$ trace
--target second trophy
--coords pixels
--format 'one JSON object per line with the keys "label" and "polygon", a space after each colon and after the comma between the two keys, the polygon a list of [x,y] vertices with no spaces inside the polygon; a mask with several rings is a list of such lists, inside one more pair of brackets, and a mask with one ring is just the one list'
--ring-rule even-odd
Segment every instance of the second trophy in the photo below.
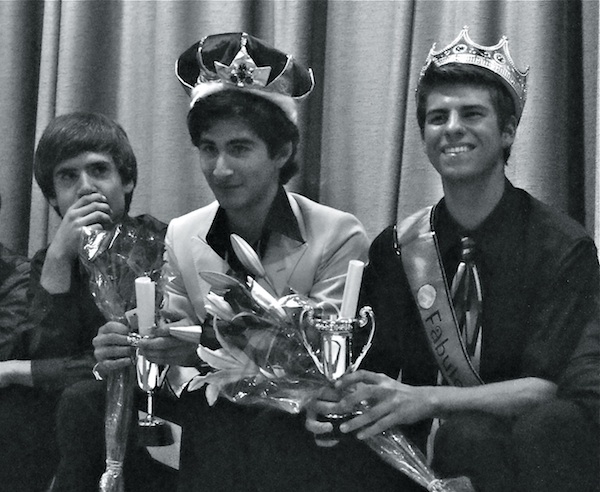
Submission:
{"label": "second trophy", "polygon": [[[136,349],[136,372],[138,387],[147,394],[147,415],[138,421],[138,441],[141,446],[165,446],[173,443],[173,437],[169,426],[154,416],[154,399],[155,393],[162,385],[169,366],[160,365],[149,361]],[[149,277],[140,277],[135,280],[138,325],[140,338],[150,336],[155,327],[155,284]]]}

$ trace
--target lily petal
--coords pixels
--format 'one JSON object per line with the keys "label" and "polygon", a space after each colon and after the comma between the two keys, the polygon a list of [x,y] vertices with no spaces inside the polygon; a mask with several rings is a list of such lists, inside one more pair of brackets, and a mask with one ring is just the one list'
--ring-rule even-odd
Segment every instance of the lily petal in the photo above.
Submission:
{"label": "lily petal", "polygon": [[266,277],[266,272],[262,264],[258,255],[252,247],[240,236],[236,234],[231,234],[230,237],[232,247],[236,255],[244,267],[252,274],[261,278]]}
{"label": "lily petal", "polygon": [[209,292],[205,298],[205,310],[215,317],[223,320],[229,322],[234,318],[235,314],[233,310],[227,301],[225,301],[223,297],[214,293],[215,292]]}

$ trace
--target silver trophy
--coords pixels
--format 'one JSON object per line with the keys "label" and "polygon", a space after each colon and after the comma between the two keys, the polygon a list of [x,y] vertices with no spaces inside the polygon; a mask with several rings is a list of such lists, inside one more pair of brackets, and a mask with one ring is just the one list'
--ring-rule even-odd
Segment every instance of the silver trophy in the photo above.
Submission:
{"label": "silver trophy", "polygon": [[[162,446],[172,444],[173,440],[170,427],[164,422],[154,417],[154,399],[155,393],[162,385],[169,366],[164,366],[149,361],[136,349],[136,361],[135,359],[137,381],[139,388],[147,394],[147,415],[138,421],[138,442],[144,446]],[[139,332],[137,342],[141,338],[150,337],[156,328],[155,295],[155,283],[148,277],[135,278],[137,327]],[[130,343],[136,347],[138,343]],[[129,336],[135,338],[134,333]]]}
{"label": "silver trophy", "polygon": [[148,361],[144,356],[140,354],[138,349],[136,352],[136,373],[138,386],[147,395],[147,409],[146,416],[138,420],[138,441],[141,446],[163,446],[173,444],[173,437],[169,426],[154,416],[154,397],[155,393],[162,385],[169,367],[168,365],[161,365]]}
{"label": "silver trophy", "polygon": [[[375,317],[371,307],[367,306],[360,309],[358,318],[343,318],[323,319],[315,318],[312,309],[305,313],[302,332],[303,342],[319,371],[332,383],[345,374],[356,370],[366,355],[371,346],[375,330]],[[319,441],[338,440],[342,435],[339,431],[339,425],[345,421],[360,413],[360,409],[356,411],[344,414],[328,414],[324,417],[333,424],[334,430],[332,435],[320,435]],[[370,328],[366,341],[360,350],[359,355],[354,359],[354,340],[356,331],[365,327],[370,323]],[[309,327],[314,328],[319,336],[319,347],[315,348],[310,342],[305,330]]]}

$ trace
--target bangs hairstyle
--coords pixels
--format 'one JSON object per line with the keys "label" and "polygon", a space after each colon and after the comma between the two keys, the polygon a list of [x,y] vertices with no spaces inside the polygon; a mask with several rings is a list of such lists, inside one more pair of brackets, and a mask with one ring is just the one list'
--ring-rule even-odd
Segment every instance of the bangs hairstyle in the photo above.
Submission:
{"label": "bangs hairstyle", "polygon": [[[433,90],[442,85],[467,85],[487,90],[496,113],[500,130],[504,130],[512,117],[516,117],[514,102],[508,90],[495,74],[486,69],[473,65],[458,63],[451,63],[438,67],[432,63],[427,69],[419,82],[417,90],[417,118],[422,138],[423,137],[427,107],[427,99]],[[510,146],[504,149],[504,160],[507,161],[510,155]]]}
{"label": "bangs hairstyle", "polygon": [[228,119],[238,119],[247,125],[249,129],[265,143],[270,159],[278,156],[286,144],[292,143],[292,151],[288,161],[281,167],[279,180],[281,184],[285,184],[297,173],[299,168],[296,159],[296,155],[299,139],[299,130],[282,109],[272,102],[256,94],[233,89],[216,92],[198,100],[188,114],[187,120],[188,128],[193,145],[198,147],[202,135],[212,127],[216,122]]}
{"label": "bangs hairstyle", "polygon": [[[135,188],[137,180],[137,162],[126,133],[120,125],[103,114],[77,112],[63,115],[56,118],[48,125],[41,137],[34,156],[34,172],[36,180],[42,191],[47,199],[56,197],[53,178],[54,170],[60,163],[86,152],[102,153],[110,156],[114,162],[123,184],[132,182]],[[133,190],[125,196],[126,211],[129,211]]]}

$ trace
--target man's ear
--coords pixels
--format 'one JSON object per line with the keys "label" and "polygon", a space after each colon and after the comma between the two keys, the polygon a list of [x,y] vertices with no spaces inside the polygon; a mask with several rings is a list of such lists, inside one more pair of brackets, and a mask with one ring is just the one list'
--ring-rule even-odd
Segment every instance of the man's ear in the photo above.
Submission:
{"label": "man's ear", "polygon": [[125,195],[130,194],[133,190],[135,186],[132,180],[129,181],[123,184],[123,188],[124,192]]}
{"label": "man's ear", "polygon": [[57,198],[55,197],[48,197],[47,200],[49,204],[55,211],[62,220],[63,216],[58,206]]}
{"label": "man's ear", "polygon": [[504,147],[510,147],[514,142],[516,134],[517,122],[516,118],[514,115],[509,118],[502,131],[502,138]]}
{"label": "man's ear", "polygon": [[282,168],[287,162],[292,154],[293,150],[293,146],[291,142],[287,142],[280,148],[276,156],[278,168]]}

